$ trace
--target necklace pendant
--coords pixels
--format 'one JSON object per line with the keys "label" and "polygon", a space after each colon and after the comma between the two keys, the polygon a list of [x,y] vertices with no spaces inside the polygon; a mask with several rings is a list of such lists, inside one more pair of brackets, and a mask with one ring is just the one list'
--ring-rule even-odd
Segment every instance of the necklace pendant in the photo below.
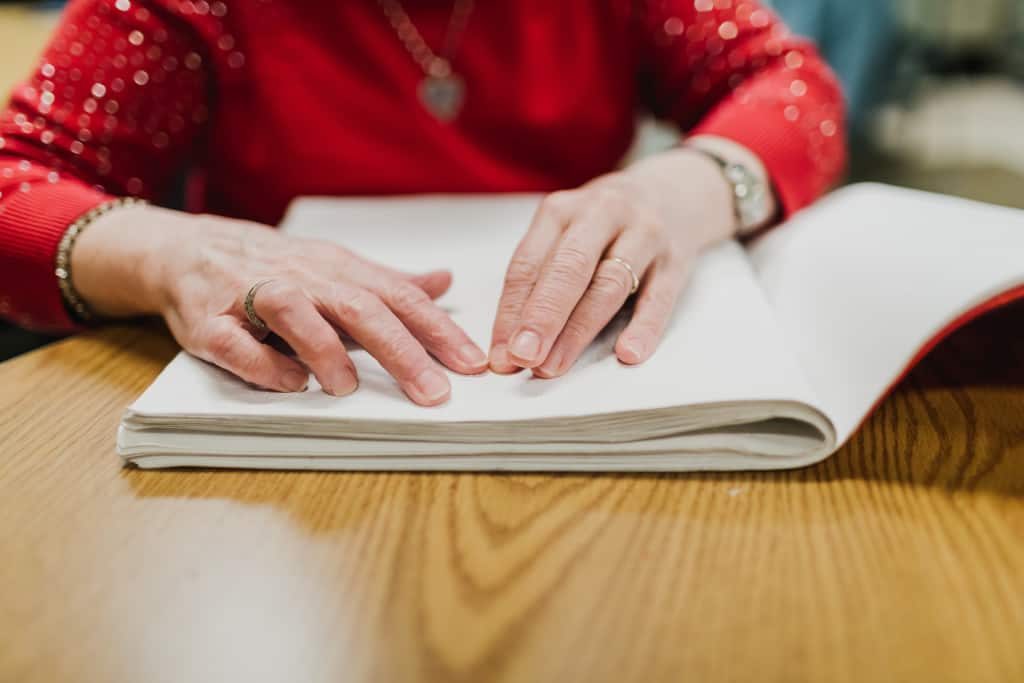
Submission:
{"label": "necklace pendant", "polygon": [[457,116],[463,105],[465,93],[465,86],[463,80],[455,74],[450,74],[443,76],[428,76],[421,81],[418,90],[419,97],[425,108],[440,121],[449,122]]}

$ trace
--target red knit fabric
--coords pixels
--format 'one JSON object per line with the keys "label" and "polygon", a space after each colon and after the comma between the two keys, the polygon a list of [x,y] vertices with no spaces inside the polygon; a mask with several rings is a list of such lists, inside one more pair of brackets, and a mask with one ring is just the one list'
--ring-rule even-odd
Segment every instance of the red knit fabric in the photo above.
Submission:
{"label": "red knit fabric", "polygon": [[[88,208],[116,194],[161,199],[188,168],[190,208],[275,224],[295,196],[448,192],[548,191],[572,187],[616,167],[632,142],[637,111],[648,110],[693,132],[727,136],[749,147],[765,161],[787,213],[805,206],[837,179],[845,161],[842,104],[838,83],[808,43],[791,35],[770,11],[751,0],[499,0],[477,3],[453,63],[466,85],[465,105],[454,122],[440,122],[422,107],[416,93],[422,75],[373,0],[322,3],[256,0],[235,3],[173,0],[73,0],[31,77],[16,88],[0,119],[0,315],[30,327],[71,330],[53,274],[54,251],[64,228]],[[451,9],[451,0],[406,0],[406,9],[430,46],[441,46]]]}

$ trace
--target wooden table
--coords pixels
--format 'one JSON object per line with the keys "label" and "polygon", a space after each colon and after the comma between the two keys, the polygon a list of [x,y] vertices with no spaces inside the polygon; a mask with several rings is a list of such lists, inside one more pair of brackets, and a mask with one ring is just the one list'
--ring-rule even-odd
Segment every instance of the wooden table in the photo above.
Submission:
{"label": "wooden table", "polygon": [[1024,677],[1024,351],[1020,332],[1024,306],[989,317],[946,343],[888,399],[850,445],[818,467],[788,473],[666,476],[433,475],[123,470],[113,448],[118,417],[176,350],[160,332],[122,327],[70,340],[0,366],[0,682],[379,681],[1023,681]]}

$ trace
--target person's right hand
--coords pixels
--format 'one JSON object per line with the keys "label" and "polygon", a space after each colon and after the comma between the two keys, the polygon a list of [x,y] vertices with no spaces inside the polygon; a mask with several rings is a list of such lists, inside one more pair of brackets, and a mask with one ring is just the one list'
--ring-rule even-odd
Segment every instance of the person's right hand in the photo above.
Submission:
{"label": "person's right hand", "polygon": [[[80,237],[73,252],[72,270],[79,293],[101,314],[160,313],[182,348],[262,388],[292,392],[305,389],[310,370],[327,393],[340,396],[354,392],[358,385],[357,373],[338,334],[344,332],[374,356],[415,403],[430,406],[446,401],[451,386],[441,366],[431,356],[458,373],[475,374],[487,369],[487,357],[433,300],[447,290],[451,282],[450,272],[436,271],[422,275],[405,274],[371,262],[333,244],[289,237],[263,225],[211,216],[194,216],[148,207],[116,210],[97,220]],[[260,319],[295,351],[298,361],[262,342],[248,321],[243,302],[251,286],[269,279],[255,294],[253,306]],[[139,264],[118,288],[113,275],[126,266],[110,266],[119,249],[127,259],[138,257]],[[140,282],[134,293],[124,284]]]}

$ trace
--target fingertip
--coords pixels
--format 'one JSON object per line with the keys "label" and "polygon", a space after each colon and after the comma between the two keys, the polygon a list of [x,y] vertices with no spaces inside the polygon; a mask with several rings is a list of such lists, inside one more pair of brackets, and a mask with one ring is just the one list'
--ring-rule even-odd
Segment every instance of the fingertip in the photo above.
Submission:
{"label": "fingertip", "polygon": [[435,407],[448,402],[450,398],[450,392],[448,392],[433,398],[426,397],[419,392],[406,392],[414,403],[423,407]]}
{"label": "fingertip", "polygon": [[573,359],[567,356],[566,349],[560,344],[556,344],[550,352],[545,360],[540,365],[533,369],[534,376],[543,379],[553,379],[565,375],[573,364]]}
{"label": "fingertip", "polygon": [[324,391],[330,395],[336,397],[344,397],[353,394],[358,388],[359,385],[358,378],[353,374],[343,379],[339,382],[328,387],[322,384]]}
{"label": "fingertip", "polygon": [[542,351],[542,341],[540,335],[530,329],[524,329],[513,336],[512,341],[508,348],[508,356],[511,362],[523,368],[533,368],[538,366],[543,362]]}
{"label": "fingertip", "polygon": [[446,270],[439,270],[414,276],[413,281],[433,299],[435,299],[446,293],[452,284],[453,276],[451,272]]}
{"label": "fingertip", "polygon": [[470,343],[465,345],[458,351],[457,358],[460,363],[461,367],[457,368],[451,368],[463,374],[474,375],[479,374],[487,370],[488,366],[488,358],[481,349],[474,344]]}
{"label": "fingertip", "polygon": [[406,392],[415,403],[428,407],[439,405],[445,402],[449,399],[451,391],[451,385],[446,375],[440,369],[431,367],[425,370],[406,388]]}
{"label": "fingertip", "polygon": [[514,374],[523,368],[512,363],[508,356],[507,346],[503,344],[499,344],[491,349],[489,361],[489,366],[492,371],[498,374]]}
{"label": "fingertip", "polygon": [[629,365],[634,365],[642,363],[650,355],[646,344],[639,338],[632,337],[625,339],[620,339],[616,345],[615,351],[618,358],[622,363]]}
{"label": "fingertip", "polygon": [[522,367],[509,363],[497,364],[492,362],[490,366],[491,371],[497,374],[504,375],[513,375],[523,370]]}
{"label": "fingertip", "polygon": [[281,388],[286,392],[291,392],[295,393],[304,392],[308,388],[309,374],[304,368],[295,367],[286,370],[281,378]]}

